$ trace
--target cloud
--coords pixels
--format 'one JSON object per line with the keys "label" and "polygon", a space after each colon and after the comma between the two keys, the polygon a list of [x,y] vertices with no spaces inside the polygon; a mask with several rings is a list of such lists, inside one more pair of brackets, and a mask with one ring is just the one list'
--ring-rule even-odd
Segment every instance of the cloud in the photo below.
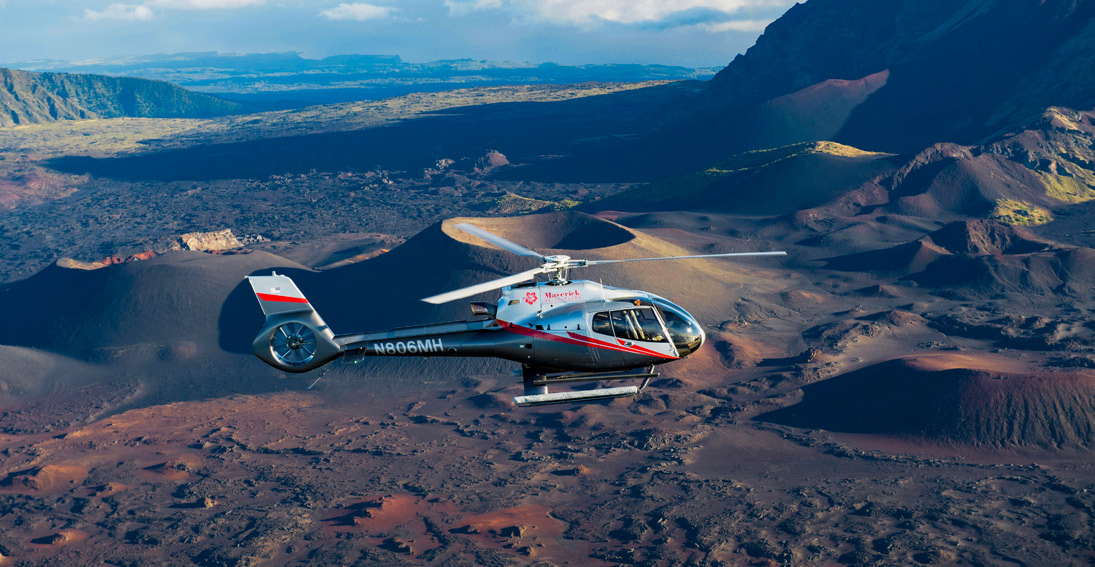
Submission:
{"label": "cloud", "polygon": [[151,20],[154,16],[152,10],[145,5],[117,4],[111,4],[102,10],[97,11],[86,9],[84,15],[85,19],[92,21],[109,20],[138,21],[144,21]]}
{"label": "cloud", "polygon": [[88,9],[84,10],[84,19],[91,21],[112,20],[129,21],[145,21],[152,20],[155,15],[153,8],[169,10],[205,10],[238,8],[263,4],[266,0],[148,0],[142,4],[128,4],[114,3],[99,11]]}
{"label": "cloud", "polygon": [[155,6],[169,9],[194,10],[231,9],[264,4],[265,0],[149,0],[145,6]]}
{"label": "cloud", "polygon": [[364,21],[387,18],[394,9],[365,3],[343,3],[333,8],[319,12],[319,16],[332,20],[347,20]]}
{"label": "cloud", "polygon": [[758,12],[781,12],[793,4],[796,0],[445,0],[451,16],[460,16],[479,10],[500,9],[510,12],[518,21],[545,23],[588,28],[606,24],[631,25],[658,29],[691,26],[713,32],[762,30],[774,18],[758,18],[753,16]]}
{"label": "cloud", "polygon": [[766,27],[775,20],[766,19],[764,20],[733,20],[721,22],[710,22],[699,24],[702,29],[715,33],[730,31],[751,32],[755,32],[764,31]]}
{"label": "cloud", "polygon": [[503,0],[445,0],[444,4],[448,8],[450,15],[457,16],[465,15],[478,10],[495,9],[503,7]]}

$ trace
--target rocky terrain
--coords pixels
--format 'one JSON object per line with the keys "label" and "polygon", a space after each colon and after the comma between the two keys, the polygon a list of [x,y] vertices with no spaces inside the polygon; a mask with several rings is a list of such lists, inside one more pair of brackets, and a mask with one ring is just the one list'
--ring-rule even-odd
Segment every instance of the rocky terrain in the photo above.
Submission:
{"label": "rocky terrain", "polygon": [[[787,264],[702,262],[666,272],[655,267],[598,269],[596,279],[671,295],[707,323],[711,345],[686,361],[662,367],[664,374],[637,400],[533,410],[515,408],[509,400],[518,388],[505,362],[348,360],[304,377],[287,378],[251,359],[247,344],[261,317],[241,276],[274,268],[295,278],[333,328],[343,331],[462,317],[463,305],[426,306],[417,297],[522,268],[521,258],[454,239],[454,218],[371,260],[315,273],[265,252],[220,255],[183,251],[91,271],[55,267],[0,291],[15,311],[0,342],[19,345],[1,353],[14,369],[32,361],[37,374],[5,377],[5,531],[0,545],[17,565],[91,558],[119,562],[159,556],[167,564],[441,563],[538,564],[684,564],[688,562],[1005,565],[1049,557],[1056,565],[1080,564],[1091,543],[1088,454],[1093,443],[1089,400],[1095,390],[1095,340],[1081,299],[1052,319],[1038,315],[1063,296],[1054,292],[1026,303],[946,297],[901,275],[914,269],[870,272],[807,268],[793,258]],[[588,258],[742,249],[743,239],[685,227],[710,214],[688,213],[653,221],[650,213],[610,214],[617,224],[573,212],[472,221],[548,252],[560,242],[586,242],[590,248],[557,250]],[[984,221],[934,232],[924,240],[957,256],[986,259],[1053,253],[1054,244],[1008,226]],[[55,300],[74,287],[97,299],[93,309]],[[425,264],[438,271],[440,278],[415,278]],[[1013,283],[1001,276],[996,293],[1008,293]]]}
{"label": "rocky terrain", "polygon": [[[812,0],[796,6],[705,90],[692,83],[497,87],[207,119],[120,118],[0,128],[0,297],[6,307],[0,345],[0,552],[3,564],[315,565],[1090,565],[1095,542],[1095,361],[1094,104],[1078,70],[1071,85],[1050,76],[1071,56],[1077,70],[1086,60],[1091,2],[852,2]],[[472,317],[464,301],[433,307],[419,298],[529,269],[536,262],[487,245],[453,228],[466,221],[543,252],[596,260],[786,249],[787,258],[601,265],[571,275],[671,297],[701,320],[709,342],[687,359],[658,367],[662,374],[636,399],[527,409],[511,404],[520,390],[514,364],[495,360],[347,358],[302,376],[286,376],[252,357],[249,345],[263,318],[243,277],[273,270],[292,276],[335,332],[366,331]],[[932,89],[958,76],[960,87],[936,105]]]}
{"label": "rocky terrain", "polygon": [[[632,110],[658,108],[681,92],[675,85],[643,83],[505,87],[422,94],[391,99],[213,119],[123,119],[57,123],[0,131],[0,234],[12,244],[0,251],[0,279],[26,277],[64,256],[91,263],[111,256],[126,257],[153,249],[160,240],[192,232],[211,232],[232,229],[237,236],[267,238],[279,250],[343,239],[340,235],[365,232],[402,240],[440,219],[485,211],[566,207],[629,187],[630,183],[549,183],[498,178],[510,161],[491,144],[527,138],[514,122],[552,123],[557,133],[538,138],[531,150],[557,151],[572,146],[572,132],[609,134],[650,128]],[[439,137],[439,143],[422,150],[422,131],[464,132],[459,138]],[[577,120],[587,105],[599,115],[597,119]],[[324,265],[325,256],[304,261],[310,265]],[[519,148],[512,160],[533,158]],[[225,201],[238,202],[242,208],[221,206]]]}

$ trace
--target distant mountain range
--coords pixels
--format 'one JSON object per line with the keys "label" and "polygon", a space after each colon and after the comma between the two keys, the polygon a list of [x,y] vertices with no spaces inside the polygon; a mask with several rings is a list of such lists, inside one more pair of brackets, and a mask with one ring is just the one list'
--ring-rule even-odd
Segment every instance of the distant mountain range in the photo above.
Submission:
{"label": "distant mountain range", "polygon": [[660,179],[706,169],[742,152],[827,140],[870,151],[911,155],[937,143],[984,145],[1041,122],[1049,107],[1086,111],[1095,108],[1095,0],[961,0],[953,3],[928,0],[812,0],[795,5],[765,29],[756,44],[718,73],[698,97],[678,102],[650,135],[592,155],[577,156],[565,170],[600,179]]}
{"label": "distant mountain range", "polygon": [[774,106],[783,116],[782,138],[770,134],[767,141],[787,143],[829,139],[865,149],[893,152],[917,151],[936,142],[974,144],[1036,122],[1050,105],[1089,111],[1095,103],[1095,2],[1088,0],[963,0],[942,3],[931,0],[814,0],[796,5],[769,26],[751,49],[736,58],[711,81],[701,120],[708,128],[715,117],[726,127],[754,125],[758,114],[771,114]]}
{"label": "distant mountain range", "polygon": [[719,68],[693,68],[659,65],[613,64],[567,66],[550,63],[535,64],[524,62],[460,59],[413,63],[394,55],[340,55],[319,59],[307,59],[294,52],[238,55],[201,52],[91,60],[75,62],[44,60],[10,63],[2,66],[26,70],[97,74],[163,80],[197,91],[249,102],[277,102],[284,106],[379,99],[415,92],[504,84],[572,83],[589,81],[626,82],[653,80],[705,80],[713,77]]}
{"label": "distant mountain range", "polygon": [[0,69],[0,127],[5,127],[69,119],[113,118],[124,117],[193,118],[217,116],[242,112],[244,105],[205,94],[196,93],[165,82],[140,79],[57,73],[38,73]]}

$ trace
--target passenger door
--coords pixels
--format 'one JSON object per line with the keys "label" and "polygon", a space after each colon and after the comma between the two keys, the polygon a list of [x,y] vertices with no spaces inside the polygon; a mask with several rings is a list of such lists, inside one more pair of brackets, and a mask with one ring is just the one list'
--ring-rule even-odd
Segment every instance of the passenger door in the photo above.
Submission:
{"label": "passenger door", "polygon": [[609,311],[595,313],[592,315],[590,323],[591,332],[590,337],[592,343],[589,347],[590,356],[596,361],[598,366],[608,369],[620,368],[624,362],[623,354],[618,349],[618,343],[613,331],[613,328]]}

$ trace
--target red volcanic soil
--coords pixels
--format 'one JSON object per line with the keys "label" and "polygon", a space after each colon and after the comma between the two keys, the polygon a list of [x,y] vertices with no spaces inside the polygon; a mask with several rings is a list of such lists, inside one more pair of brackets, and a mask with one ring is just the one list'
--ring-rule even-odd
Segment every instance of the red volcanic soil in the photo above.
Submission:
{"label": "red volcanic soil", "polygon": [[82,483],[88,474],[87,467],[79,464],[50,464],[22,471],[9,472],[6,477],[0,480],[0,493],[18,493],[35,494],[65,492]]}
{"label": "red volcanic soil", "polygon": [[359,533],[370,539],[376,546],[399,554],[421,557],[441,547],[447,533],[465,536],[482,547],[511,549],[519,555],[534,557],[539,560],[581,562],[588,557],[573,550],[574,542],[565,542],[562,537],[566,524],[551,516],[551,509],[538,503],[477,514],[467,514],[449,500],[437,497],[425,498],[408,494],[387,494],[349,503],[332,512],[331,516],[322,520],[327,531],[346,534]]}
{"label": "red volcanic soil", "polygon": [[322,520],[326,530],[336,533],[361,533],[367,536],[379,547],[400,554],[420,556],[441,546],[434,532],[437,525],[458,512],[457,508],[450,503],[434,498],[429,500],[409,494],[387,494],[344,505],[335,511],[333,516]]}
{"label": "red volcanic soil", "polygon": [[[475,402],[476,398],[513,395],[516,384],[471,379],[456,387],[425,385],[413,394],[378,394],[364,387],[363,377],[326,377],[317,391],[226,397],[134,409],[51,435],[0,437],[3,473],[17,479],[34,470],[61,471],[78,463],[84,476],[54,492],[21,491],[4,501],[20,512],[0,517],[0,542],[8,556],[28,564],[106,562],[312,565],[316,564],[413,565],[469,561],[476,564],[670,565],[676,557],[714,558],[732,564],[762,564],[786,552],[801,558],[820,553],[824,564],[857,550],[846,533],[872,527],[868,550],[899,544],[888,556],[903,565],[932,550],[965,558],[1045,552],[1067,564],[1072,556],[1033,534],[1018,550],[986,527],[1006,524],[1008,533],[1030,534],[1069,498],[1084,499],[1071,475],[1004,465],[984,470],[936,459],[856,457],[818,434],[820,446],[769,424],[754,425],[748,414],[777,403],[797,382],[756,373],[752,367],[715,387],[680,387],[673,378],[661,380],[636,400],[530,410]],[[1019,371],[1009,359],[961,354],[918,357],[904,374],[946,373],[953,367],[1012,373]],[[997,496],[973,503],[941,497],[940,488],[963,493],[980,490],[988,475],[998,483]],[[1032,499],[1020,518],[1001,511],[999,499]],[[88,538],[46,548],[66,528],[84,531]],[[935,533],[960,536],[962,546],[954,546]],[[761,357],[772,347],[753,346]],[[809,551],[821,540],[826,551]]]}
{"label": "red volcanic soil", "polygon": [[573,541],[568,542],[562,538],[567,524],[552,516],[552,510],[545,506],[534,504],[522,506],[461,518],[452,533],[467,534],[474,540],[485,546],[511,548],[523,555],[554,564],[578,563],[592,565],[601,564],[588,558],[588,548]]}
{"label": "red volcanic soil", "polygon": [[69,529],[66,529],[31,540],[31,544],[36,548],[41,549],[45,549],[75,544],[82,542],[88,538],[88,534],[80,530]]}
{"label": "red volcanic soil", "polygon": [[551,510],[546,507],[538,505],[530,505],[506,509],[484,514],[463,518],[460,525],[455,530],[472,534],[481,534],[486,533],[501,537],[520,537],[522,532],[532,529],[542,530],[556,537],[562,534],[562,522],[550,517]]}
{"label": "red volcanic soil", "polygon": [[455,509],[437,501],[428,502],[421,498],[408,494],[391,494],[375,497],[346,505],[338,512],[346,512],[324,520],[333,530],[346,529],[358,529],[368,531],[389,531],[415,521],[421,522],[420,516],[427,511],[438,513],[445,511],[450,512]]}
{"label": "red volcanic soil", "polygon": [[168,460],[149,466],[143,467],[144,477],[159,480],[181,481],[190,479],[194,470],[201,464],[200,458],[192,455],[181,455]]}
{"label": "red volcanic soil", "polygon": [[68,195],[75,191],[71,179],[66,176],[48,173],[43,170],[31,170],[12,175],[7,175],[0,173],[0,209],[13,209],[19,206],[33,205]]}
{"label": "red volcanic soil", "polygon": [[127,485],[113,482],[109,482],[102,485],[87,487],[87,496],[100,498],[105,497],[112,496],[127,489]]}

